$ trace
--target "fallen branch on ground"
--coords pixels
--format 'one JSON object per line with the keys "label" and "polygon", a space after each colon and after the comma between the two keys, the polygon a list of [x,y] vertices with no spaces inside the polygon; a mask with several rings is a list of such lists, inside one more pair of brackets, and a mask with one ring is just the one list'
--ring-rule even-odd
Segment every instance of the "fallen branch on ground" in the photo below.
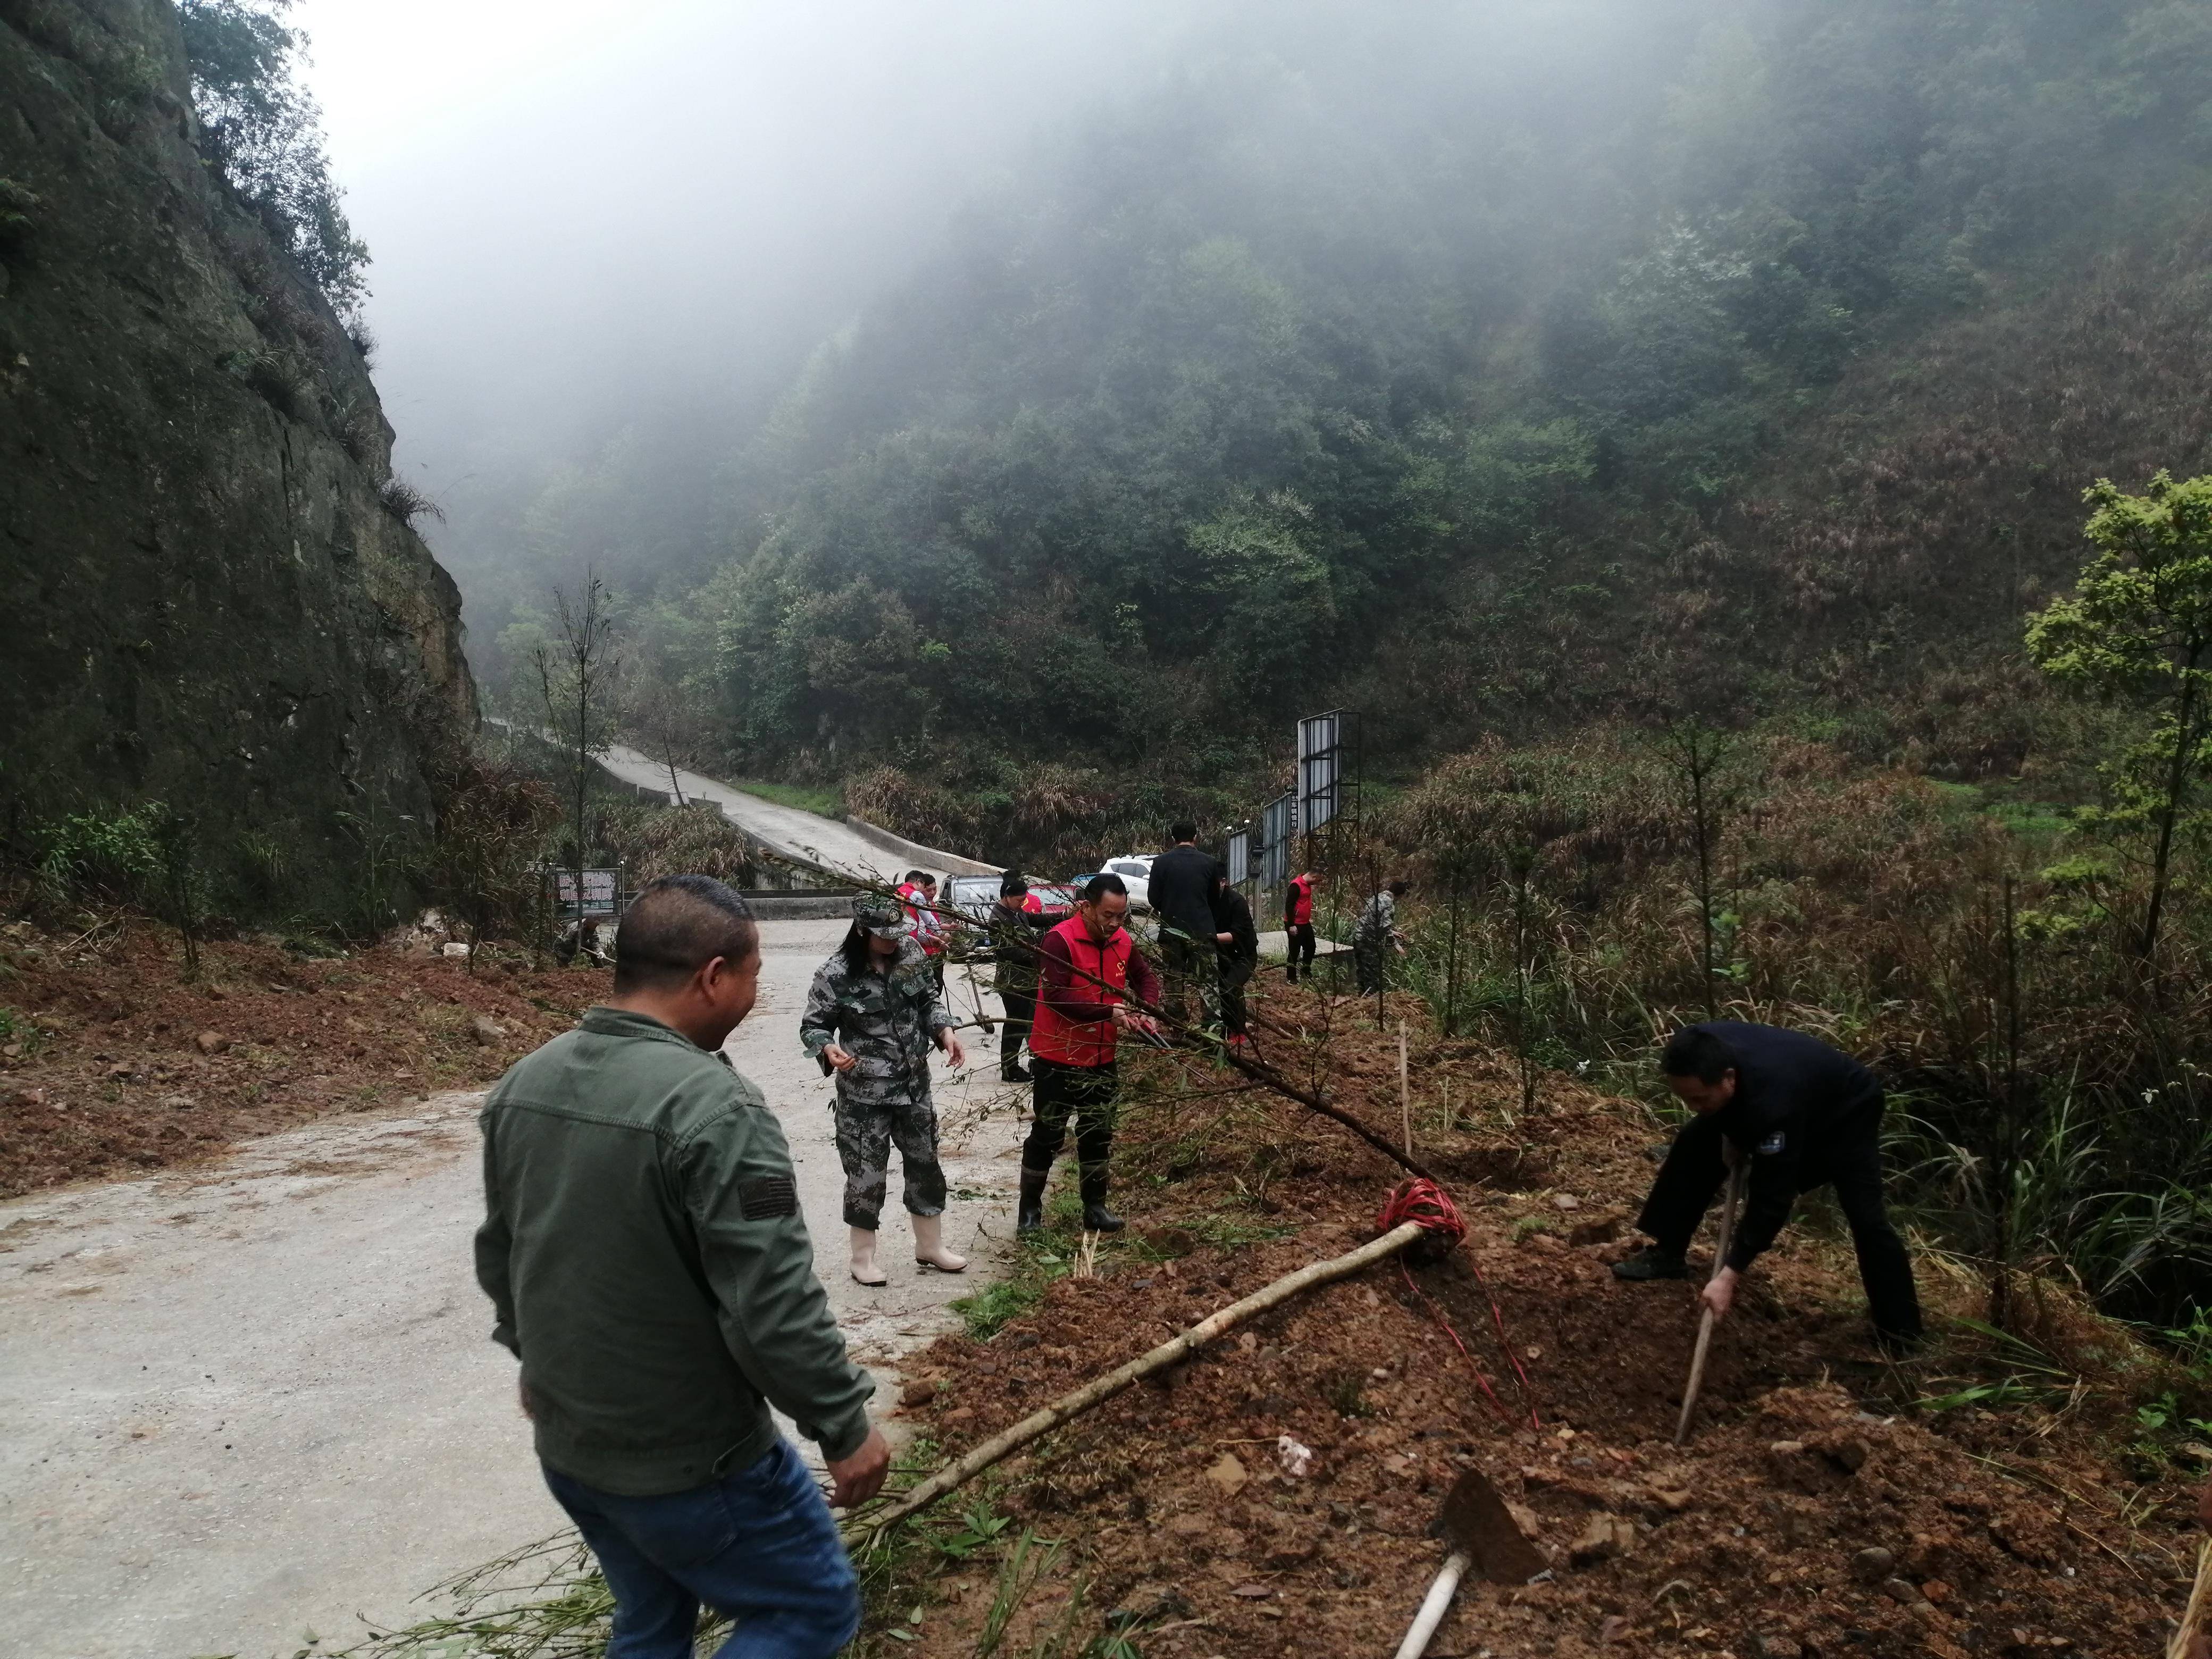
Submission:
{"label": "fallen branch on ground", "polygon": [[855,1535],[869,1541],[1032,1442],[1127,1389],[1142,1378],[1170,1365],[1257,1315],[1313,1286],[1340,1279],[1402,1250],[1431,1230],[1409,1220],[1351,1253],[1309,1265],[1218,1310],[1176,1337],[1054,1401],[983,1443],[906,1493],[880,1514],[851,1523]]}

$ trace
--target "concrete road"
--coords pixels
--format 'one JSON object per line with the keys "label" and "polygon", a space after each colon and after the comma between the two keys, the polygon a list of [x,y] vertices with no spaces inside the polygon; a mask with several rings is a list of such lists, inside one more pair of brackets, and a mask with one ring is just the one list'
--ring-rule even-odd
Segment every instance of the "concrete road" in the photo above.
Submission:
{"label": "concrete road", "polygon": [[[514,1399],[514,1363],[489,1340],[489,1308],[473,1283],[469,1242],[479,1214],[475,1094],[447,1094],[401,1115],[343,1119],[261,1139],[223,1163],[137,1181],[83,1187],[0,1206],[0,1652],[39,1659],[179,1659],[187,1655],[293,1656],[314,1637],[326,1651],[358,1637],[362,1615],[389,1626],[430,1611],[410,1601],[441,1579],[559,1529],[564,1519],[544,1491]],[[946,1167],[956,1193],[946,1234],[975,1264],[960,1278],[916,1272],[902,1217],[885,1226],[891,1285],[866,1291],[847,1273],[827,1083],[798,1050],[794,1028],[811,975],[842,931],[839,922],[766,923],[762,1003],[729,1045],[736,1065],[761,1085],[787,1127],[823,1278],[856,1354],[879,1376],[878,1413],[895,1399],[894,1357],[951,1322],[942,1304],[974,1289],[1007,1247],[1018,1134],[1014,1093],[996,1084],[995,1049],[976,1044],[977,1079],[938,1079]]]}
{"label": "concrete road", "polygon": [[[908,867],[927,868],[936,873],[995,872],[996,867],[902,842],[878,831],[880,840],[870,838],[846,823],[796,808],[787,807],[679,767],[673,775],[685,801],[712,801],[734,823],[776,854],[871,882],[896,883]],[[671,793],[671,773],[668,766],[625,745],[614,744],[597,758],[603,769],[626,783]]]}

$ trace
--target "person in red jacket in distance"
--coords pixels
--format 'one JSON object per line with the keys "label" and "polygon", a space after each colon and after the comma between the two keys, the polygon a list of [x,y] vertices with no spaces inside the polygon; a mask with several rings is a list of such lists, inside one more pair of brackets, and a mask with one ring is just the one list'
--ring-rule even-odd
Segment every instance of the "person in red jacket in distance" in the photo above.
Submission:
{"label": "person in red jacket in distance", "polygon": [[1157,1038],[1161,1028],[1143,1009],[1158,1006],[1160,981],[1122,926],[1128,907],[1127,887],[1117,875],[1102,872],[1085,884],[1074,915],[1048,931],[1038,945],[1039,983],[1029,1042],[1034,1092],[1033,1127],[1023,1149],[1018,1231],[1033,1231],[1042,1226],[1042,1201],[1049,1174],[1073,1119],[1086,1231],[1119,1231],[1125,1224],[1105,1206],[1110,1182],[1109,1163],[1114,1123],[1117,1038],[1124,1030]]}
{"label": "person in red jacket in distance", "polygon": [[1317,944],[1313,924],[1314,898],[1318,876],[1310,870],[1294,876],[1286,884],[1285,893],[1285,920],[1288,951],[1286,975],[1289,983],[1297,983],[1302,962],[1310,978],[1312,975]]}

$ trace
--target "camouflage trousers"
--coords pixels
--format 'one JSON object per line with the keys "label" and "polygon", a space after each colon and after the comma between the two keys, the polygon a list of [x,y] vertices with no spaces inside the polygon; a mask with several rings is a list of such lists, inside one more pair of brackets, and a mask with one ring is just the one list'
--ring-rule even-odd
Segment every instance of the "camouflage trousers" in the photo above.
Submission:
{"label": "camouflage trousers", "polygon": [[834,1108],[836,1139],[845,1176],[843,1217],[847,1225],[875,1231],[886,1198],[890,1152],[895,1146],[901,1158],[905,1208],[912,1214],[931,1218],[944,1212],[947,1187],[938,1158],[938,1123],[932,1099],[926,1087],[917,1096],[876,1101],[853,1101],[840,1089]]}

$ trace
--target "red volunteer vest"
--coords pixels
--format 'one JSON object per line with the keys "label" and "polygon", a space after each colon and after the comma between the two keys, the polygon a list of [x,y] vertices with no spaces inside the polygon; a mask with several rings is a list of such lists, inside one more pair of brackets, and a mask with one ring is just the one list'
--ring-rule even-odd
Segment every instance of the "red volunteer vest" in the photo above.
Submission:
{"label": "red volunteer vest", "polygon": [[1313,909],[1313,884],[1302,878],[1292,879],[1290,884],[1291,897],[1291,921],[1292,926],[1304,926],[1311,924]]}
{"label": "red volunteer vest", "polygon": [[[1063,939],[1068,947],[1074,969],[1069,992],[1072,1000],[1107,1006],[1121,1000],[1119,994],[1125,988],[1133,944],[1126,930],[1119,930],[1103,945],[1093,939],[1080,916],[1072,916],[1050,930],[1045,937]],[[1116,1033],[1112,1018],[1079,1023],[1067,1018],[1039,996],[1029,1040],[1032,1055],[1062,1064],[1086,1067],[1103,1066],[1115,1060]]]}

